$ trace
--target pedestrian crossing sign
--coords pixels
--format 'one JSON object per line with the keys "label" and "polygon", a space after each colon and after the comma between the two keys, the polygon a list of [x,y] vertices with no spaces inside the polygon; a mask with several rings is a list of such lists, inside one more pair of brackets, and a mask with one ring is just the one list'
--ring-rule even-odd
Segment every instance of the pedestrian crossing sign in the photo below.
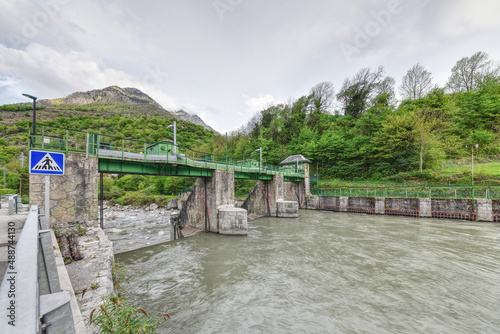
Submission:
{"label": "pedestrian crossing sign", "polygon": [[65,154],[61,153],[38,151],[31,150],[29,156],[30,170],[30,174],[57,175],[64,175],[65,161]]}

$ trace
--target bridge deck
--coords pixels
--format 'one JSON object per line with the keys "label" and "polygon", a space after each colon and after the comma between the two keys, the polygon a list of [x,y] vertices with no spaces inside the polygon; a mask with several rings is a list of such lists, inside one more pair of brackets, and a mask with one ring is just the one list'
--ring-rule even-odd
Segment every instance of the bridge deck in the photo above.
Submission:
{"label": "bridge deck", "polygon": [[[57,128],[40,125],[36,129],[42,129],[41,133],[35,135],[30,134],[29,144],[31,149],[46,151],[81,154],[98,158],[99,172],[159,175],[182,176],[211,177],[214,170],[234,171],[236,179],[272,180],[273,175],[283,175],[286,181],[301,182],[304,177],[304,170],[297,168],[286,168],[268,165],[260,167],[244,166],[244,161],[236,162],[229,158],[196,151],[186,147],[175,145],[166,141],[162,142],[168,149],[164,151],[150,149],[160,143],[154,144],[84,132]],[[65,136],[61,136],[62,132]]]}

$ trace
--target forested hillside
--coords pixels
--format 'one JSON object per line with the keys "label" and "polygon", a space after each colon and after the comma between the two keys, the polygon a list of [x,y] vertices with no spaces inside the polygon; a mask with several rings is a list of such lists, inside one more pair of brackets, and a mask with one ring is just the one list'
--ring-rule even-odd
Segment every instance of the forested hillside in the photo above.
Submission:
{"label": "forested hillside", "polygon": [[[264,159],[269,163],[277,164],[289,155],[302,154],[317,164],[322,176],[349,179],[376,179],[404,172],[417,177],[426,178],[428,170],[439,165],[443,159],[471,159],[471,145],[475,146],[474,155],[479,157],[500,155],[500,70],[497,62],[490,60],[484,52],[478,52],[472,56],[461,59],[452,70],[447,85],[441,88],[432,82],[432,75],[420,63],[410,68],[397,88],[395,79],[386,75],[383,67],[362,69],[352,77],[345,79],[338,92],[334,94],[333,84],[329,82],[320,83],[311,89],[309,94],[263,110],[252,118],[250,122],[230,136],[229,147],[237,158],[262,146]],[[218,144],[214,148],[222,154],[224,141],[220,138],[213,138]],[[215,143],[208,143],[205,148],[212,151]],[[397,101],[398,95],[403,101]]]}
{"label": "forested hillside", "polygon": [[[460,59],[451,70],[448,82],[442,88],[433,82],[431,73],[418,63],[411,67],[397,86],[396,79],[387,75],[383,67],[363,69],[346,79],[336,93],[331,82],[322,82],[313,87],[307,95],[289,99],[286,103],[270,106],[255,115],[248,123],[229,135],[227,140],[229,155],[236,160],[252,158],[258,159],[257,149],[262,147],[264,163],[277,164],[291,154],[302,154],[313,162],[313,170],[318,169],[322,177],[349,180],[371,179],[376,180],[394,176],[424,180],[431,177],[430,172],[447,159],[470,159],[473,152],[476,157],[500,157],[500,66],[482,51],[471,56]],[[151,143],[172,137],[172,131],[166,127],[174,122],[172,118],[155,112],[139,113],[134,111],[141,94],[134,91],[134,109],[121,100],[119,107],[99,102],[99,97],[76,94],[69,97],[77,101],[95,98],[94,109],[77,108],[61,110],[47,108],[38,110],[37,122],[51,126],[99,133],[124,138],[132,138]],[[20,170],[19,156],[22,151],[27,156],[28,129],[31,119],[29,105],[1,106],[0,165],[8,165],[8,187],[16,189],[23,183],[23,194],[27,189],[27,169]],[[187,122],[178,121],[178,143],[199,151],[226,156],[226,137]],[[108,184],[107,191],[113,188],[114,198],[125,195],[123,191],[151,189],[150,194],[169,194],[189,185],[190,180],[179,182],[169,179],[127,177],[121,181]],[[68,101],[58,101],[59,105],[66,105]]]}

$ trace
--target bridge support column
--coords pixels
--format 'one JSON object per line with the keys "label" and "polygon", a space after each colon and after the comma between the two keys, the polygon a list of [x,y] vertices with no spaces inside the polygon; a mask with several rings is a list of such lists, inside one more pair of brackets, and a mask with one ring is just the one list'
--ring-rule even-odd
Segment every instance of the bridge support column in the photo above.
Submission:
{"label": "bridge support column", "polygon": [[44,208],[46,212],[50,212],[50,225],[71,222],[87,222],[92,221],[97,228],[97,204],[98,182],[98,165],[97,158],[87,158],[77,155],[67,155],[65,161],[65,175],[50,176],[50,197],[45,202],[45,191],[47,184],[45,181],[45,176],[32,174],[29,176],[30,186],[30,204],[39,206]]}
{"label": "bridge support column", "polygon": [[191,226],[201,230],[225,234],[247,234],[246,217],[246,210],[234,210],[235,199],[234,196],[234,172],[228,172],[221,170],[214,170],[212,177],[202,178],[198,178],[188,199],[183,207],[179,217],[180,224],[184,227]]}
{"label": "bridge support column", "polygon": [[298,217],[298,212],[299,206],[305,199],[305,188],[299,183],[285,182],[282,175],[275,175],[272,181],[259,181],[254,188],[241,207],[245,209],[250,213],[264,216],[279,217]]}

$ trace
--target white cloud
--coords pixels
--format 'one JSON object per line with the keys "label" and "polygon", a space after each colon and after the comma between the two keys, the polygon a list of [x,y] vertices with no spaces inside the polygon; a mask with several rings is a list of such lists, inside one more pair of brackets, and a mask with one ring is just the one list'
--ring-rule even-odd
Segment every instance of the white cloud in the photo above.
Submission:
{"label": "white cloud", "polygon": [[247,107],[247,111],[252,114],[260,111],[272,105],[280,103],[275,97],[270,94],[259,93],[257,97],[251,97],[244,94],[243,93],[242,97],[244,100],[244,102]]}
{"label": "white cloud", "polygon": [[[189,110],[194,108],[189,104],[184,105],[167,95],[159,88],[162,72],[156,68],[152,68],[150,73],[142,78],[138,78],[121,71],[104,67],[100,59],[87,52],[81,52],[73,51],[65,53],[57,51],[42,45],[33,43],[28,45],[25,51],[8,48],[0,44],[0,74],[2,78],[0,82],[0,88],[2,92],[0,98],[5,99],[12,96],[16,89],[21,96],[21,91],[37,93],[39,98],[56,98],[63,97],[76,91],[85,91],[114,85],[138,88],[155,99],[159,103],[168,110],[176,110],[182,108]],[[3,101],[2,103],[8,103],[13,101]],[[3,93],[8,89],[8,94]]]}
{"label": "white cloud", "polygon": [[429,6],[429,10],[433,11],[432,15],[434,19],[432,22],[431,27],[434,33],[443,38],[458,37],[464,35],[474,34],[481,31],[487,30],[491,31],[500,29],[500,22],[498,19],[498,14],[500,11],[500,2],[492,0],[478,0],[474,1],[462,0],[460,1],[455,1],[451,4],[447,2],[436,2]]}

